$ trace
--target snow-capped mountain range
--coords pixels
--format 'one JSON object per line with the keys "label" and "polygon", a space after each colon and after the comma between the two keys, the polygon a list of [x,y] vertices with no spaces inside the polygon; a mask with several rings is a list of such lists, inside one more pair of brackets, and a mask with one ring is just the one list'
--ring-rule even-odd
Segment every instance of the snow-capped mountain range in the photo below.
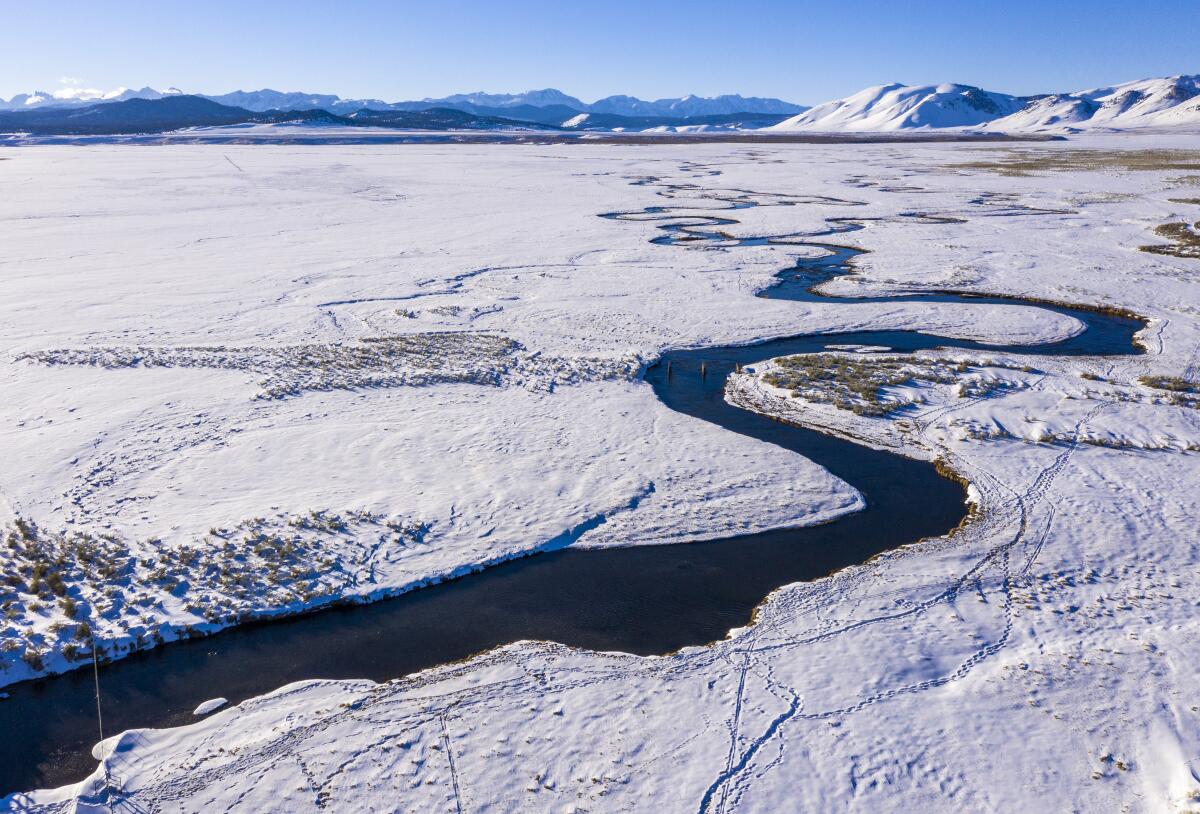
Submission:
{"label": "snow-capped mountain range", "polygon": [[[658,125],[691,126],[690,120],[755,113],[761,120],[698,122],[697,127],[759,128],[777,132],[873,132],[952,128],[1014,133],[1079,131],[1090,128],[1123,129],[1189,126],[1200,128],[1200,75],[1178,75],[1068,93],[1016,96],[959,84],[923,85],[884,84],[810,108],[776,99],[735,95],[708,97],[688,96],[649,101],[619,94],[588,103],[553,88],[514,94],[467,93],[438,98],[395,102],[266,89],[201,96],[213,102],[251,112],[323,110],[343,117],[362,111],[423,111],[441,109],[560,127],[598,129],[646,129]],[[72,88],[18,95],[0,103],[0,111],[21,111],[102,104],[137,99],[155,100],[183,94],[176,88],[160,91],[148,87],[104,92]]]}
{"label": "snow-capped mountain range", "polygon": [[773,127],[777,130],[848,131],[889,131],[915,128],[976,127],[1020,111],[1026,102],[1017,97],[984,91],[975,87],[953,84],[930,86],[906,86],[899,83],[870,87],[848,97],[820,104]]}
{"label": "snow-capped mountain range", "polygon": [[118,102],[133,99],[160,99],[167,96],[182,95],[182,91],[173,87],[160,92],[148,86],[140,89],[119,88],[109,92],[71,87],[65,87],[55,91],[40,91],[18,94],[7,100],[0,98],[0,110],[10,111],[52,107],[65,107],[84,106],[107,102]]}
{"label": "snow-capped mountain range", "polygon": [[[601,113],[628,116],[658,116],[687,117],[739,113],[793,114],[805,111],[806,107],[777,99],[731,95],[712,97],[687,96],[649,101],[625,95],[611,96],[590,104],[555,89],[533,90],[517,94],[491,94],[480,92],[409,101],[387,102],[376,99],[349,99],[330,94],[317,94],[263,89],[255,91],[238,91],[217,95],[198,94],[217,103],[253,111],[319,109],[341,114],[363,109],[378,110],[419,110],[439,107],[483,114],[521,108],[569,108],[573,113]],[[147,87],[139,90],[122,89],[101,95],[79,93],[74,89],[20,94],[7,101],[0,99],[0,110],[18,110],[36,107],[71,106],[136,98],[155,99],[182,92],[173,88],[163,93]]]}
{"label": "snow-capped mountain range", "polygon": [[848,97],[821,104],[767,129],[786,132],[894,131],[911,129],[966,128],[1002,132],[1066,132],[1091,128],[1122,129],[1190,125],[1200,128],[1200,75],[1177,75],[1070,93],[1019,97],[959,84],[912,86],[893,84],[868,88]]}
{"label": "snow-capped mountain range", "polygon": [[1019,111],[989,124],[989,129],[1034,130],[1061,128],[1109,127],[1122,129],[1134,127],[1167,127],[1179,125],[1200,125],[1200,75],[1181,76],[1135,81],[1115,86],[1084,91],[1074,94],[1048,96],[1035,99]]}
{"label": "snow-capped mountain range", "polygon": [[553,89],[544,89],[514,95],[477,93],[456,95],[439,99],[423,99],[422,103],[452,106],[465,104],[483,108],[509,108],[523,106],[547,107],[557,105],[568,107],[582,113],[599,113],[626,116],[661,116],[688,117],[740,113],[786,114],[803,112],[808,107],[771,98],[725,95],[713,97],[687,96],[649,101],[626,95],[608,96],[590,104]]}

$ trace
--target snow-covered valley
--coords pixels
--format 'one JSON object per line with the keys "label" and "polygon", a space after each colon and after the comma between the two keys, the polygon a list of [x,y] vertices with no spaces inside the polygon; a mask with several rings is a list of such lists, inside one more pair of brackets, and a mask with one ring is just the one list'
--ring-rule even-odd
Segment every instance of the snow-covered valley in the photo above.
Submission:
{"label": "snow-covered valley", "polygon": [[[132,732],[106,745],[106,769],[79,786],[7,798],[10,807],[89,810],[114,794],[150,810],[359,808],[381,810],[695,811],[933,807],[1179,810],[1200,796],[1200,682],[1189,653],[1200,589],[1194,538],[1200,302],[1194,258],[1161,250],[1165,223],[1183,246],[1198,212],[1196,156],[1186,138],[1098,136],[1069,143],[998,147],[961,144],[285,147],[22,147],[0,159],[5,413],[0,505],[9,520],[0,683],[89,663],[81,646],[94,633],[112,656],[181,635],[350,598],[376,598],[546,548],[676,543],[829,520],[862,507],[855,488],[792,453],[665,409],[640,374],[668,349],[737,344],[807,332],[904,329],[1007,345],[1047,343],[1079,334],[1079,321],[1039,307],[953,302],[789,302],[755,297],[794,256],[822,251],[780,242],[737,246],[740,236],[816,234],[854,218],[864,230],[830,239],[870,250],[824,292],[847,297],[952,290],[1124,309],[1148,318],[1140,357],[1052,358],[924,350],[902,376],[888,357],[847,349],[848,376],[878,371],[884,409],[852,410],[839,389],[805,389],[776,362],[734,375],[726,397],[736,405],[946,465],[970,482],[975,511],[965,527],[814,582],[780,586],[748,627],[715,644],[648,659],[525,642],[389,683],[316,681],[236,704],[186,729]],[[656,222],[596,217],[668,204],[703,221],[729,193],[758,195],[759,206],[734,212],[727,245],[653,245]],[[1080,162],[1088,151],[1159,159]]]}

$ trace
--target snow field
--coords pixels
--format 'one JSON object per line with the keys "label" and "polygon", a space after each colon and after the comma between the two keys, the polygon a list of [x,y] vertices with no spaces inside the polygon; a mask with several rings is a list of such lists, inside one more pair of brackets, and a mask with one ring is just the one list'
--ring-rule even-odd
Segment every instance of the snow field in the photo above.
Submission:
{"label": "snow field", "polygon": [[[923,541],[812,583],[783,586],[759,608],[754,624],[713,645],[649,659],[524,642],[393,682],[307,682],[239,703],[184,728],[122,734],[106,760],[129,800],[168,811],[356,806],[360,810],[703,811],[851,810],[1180,810],[1197,804],[1200,731],[1195,660],[1200,564],[1195,546],[1196,410],[1142,378],[1198,376],[1196,261],[1138,251],[1176,211],[1187,172],[1083,170],[1016,176],[958,167],[981,156],[976,145],[799,145],[766,149],[713,145],[624,148],[148,148],[24,151],[0,165],[0,176],[49,179],[0,204],[11,247],[3,260],[6,442],[15,452],[0,491],[11,515],[173,545],[276,509],[286,517],[353,509],[430,525],[425,540],[376,561],[377,584],[387,590],[505,552],[523,553],[590,515],[608,519],[576,545],[658,542],[827,517],[854,507],[854,492],[797,458],[666,412],[637,380],[604,378],[542,389],[457,383],[303,393],[265,401],[253,370],[46,365],[16,356],[51,349],[214,345],[271,348],[469,327],[555,358],[652,359],[665,348],[751,340],[801,331],[901,326],[998,341],[1039,342],[1077,332],[1077,322],[1023,306],[793,303],[752,297],[788,259],[786,246],[723,250],[649,246],[654,227],[596,219],[595,214],[650,206],[654,190],[627,182],[645,174],[719,188],[861,201],[738,211],[747,233],[820,229],[825,217],[919,211],[959,217],[964,223],[877,222],[845,239],[870,250],[829,293],[956,289],[1128,308],[1149,318],[1144,356],[1101,359],[925,354],[970,362],[952,381],[895,384],[909,408],[873,417],[763,386],[757,373],[735,378],[727,395],[734,403],[943,463],[971,482],[976,512],[952,537]],[[81,785],[32,795],[40,811],[99,806],[100,772]],[[1068,146],[1109,150],[1178,146],[1169,137],[1091,137]],[[349,569],[358,536],[320,533]],[[656,489],[632,510],[621,510],[652,481]],[[465,310],[431,314],[424,300]],[[46,302],[68,318],[47,320]]]}

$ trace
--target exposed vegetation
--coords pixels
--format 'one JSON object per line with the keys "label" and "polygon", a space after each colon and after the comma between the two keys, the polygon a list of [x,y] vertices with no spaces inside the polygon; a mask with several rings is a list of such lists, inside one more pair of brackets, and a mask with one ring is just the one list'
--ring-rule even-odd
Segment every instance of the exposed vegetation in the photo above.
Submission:
{"label": "exposed vegetation", "polygon": [[[1159,225],[1154,230],[1154,234],[1170,242],[1166,244],[1151,245],[1139,247],[1142,252],[1193,259],[1200,259],[1200,220],[1192,224],[1184,222],[1175,222]],[[1200,199],[1177,199],[1172,202],[1200,204]]]}
{"label": "exposed vegetation", "polygon": [[1008,176],[1026,176],[1041,172],[1110,171],[1137,171],[1200,170],[1200,151],[1163,149],[1151,150],[1091,150],[1081,149],[1059,150],[1035,149],[987,150],[988,158],[954,165],[949,168],[989,171]]}
{"label": "exposed vegetation", "polygon": [[1169,403],[1179,406],[1195,409],[1200,409],[1200,384],[1181,377],[1158,375],[1148,375],[1138,378],[1139,384],[1168,393],[1166,399]]}
{"label": "exposed vegetation", "polygon": [[1193,393],[1200,392],[1200,386],[1181,377],[1175,377],[1159,375],[1149,375],[1140,377],[1139,382],[1150,387],[1174,392]]}
{"label": "exposed vegetation", "polygon": [[195,543],[168,547],[157,540],[130,541],[111,534],[76,531],[47,531],[20,516],[1,534],[0,562],[0,672],[19,657],[34,670],[43,670],[49,656],[57,654],[68,660],[90,657],[93,631],[102,634],[101,649],[110,652],[138,649],[163,640],[161,628],[167,624],[190,626],[221,626],[290,606],[300,608],[332,600],[363,580],[370,582],[375,563],[400,555],[409,547],[424,545],[429,528],[424,522],[392,519],[368,511],[314,512],[304,515],[249,519],[232,528],[215,528]]}
{"label": "exposed vegetation", "polygon": [[[981,399],[1003,390],[1026,389],[1034,383],[1030,378],[1003,372],[1038,373],[1035,369],[988,359],[964,361],[881,354],[851,354],[819,353],[777,358],[760,374],[764,384],[789,391],[789,396],[813,403],[826,404],[867,417],[887,416],[914,405],[941,402],[942,397],[921,392],[928,385],[948,385],[951,397]],[[963,438],[977,441],[1006,440],[1044,444],[1080,444],[1117,449],[1200,451],[1200,442],[1169,430],[1147,437],[1094,427],[1056,427],[1034,415],[1026,415],[1020,425],[993,418],[953,418],[947,423]],[[1178,376],[1143,376],[1138,383],[1163,392],[1151,395],[1127,382],[1119,383],[1086,371],[1078,375],[1085,381],[1102,383],[1103,389],[1063,397],[1093,399],[1109,402],[1144,402],[1200,409],[1200,385]]]}
{"label": "exposed vegetation", "polygon": [[[764,375],[764,381],[771,386],[791,391],[791,396],[813,402],[825,403],[865,416],[881,416],[920,402],[920,398],[889,393],[886,389],[903,385],[952,384],[959,397],[984,397],[998,388],[1017,386],[1017,382],[989,375],[965,362],[916,359],[909,357],[886,355],[848,355],[817,353],[774,359],[775,367]],[[988,367],[1010,367],[989,362]]]}
{"label": "exposed vegetation", "polygon": [[17,358],[53,365],[85,365],[111,368],[132,367],[173,367],[247,370],[260,375],[260,399],[279,399],[311,391],[410,386],[457,382],[499,386],[510,383],[539,388],[588,380],[632,377],[638,370],[638,359],[559,358],[527,352],[523,346],[507,337],[475,332],[430,332],[405,335],[362,339],[358,343],[247,347],[209,346],[136,346],[57,349],[24,354]]}

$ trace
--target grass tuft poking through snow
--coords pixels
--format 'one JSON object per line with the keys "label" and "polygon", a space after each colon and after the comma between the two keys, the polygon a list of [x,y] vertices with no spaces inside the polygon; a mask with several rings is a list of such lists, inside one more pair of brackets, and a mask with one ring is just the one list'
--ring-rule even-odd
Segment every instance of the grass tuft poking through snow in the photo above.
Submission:
{"label": "grass tuft poking through snow", "polygon": [[277,399],[319,391],[418,386],[440,383],[468,383],[497,386],[514,382],[535,389],[551,389],[554,385],[601,379],[631,378],[639,371],[640,360],[632,357],[617,360],[580,357],[565,359],[527,352],[520,343],[501,336],[471,332],[432,332],[407,335],[364,338],[355,343],[249,347],[207,346],[158,347],[146,346],[53,349],[22,354],[16,358],[51,365],[75,365],[115,368],[133,367],[208,368],[251,371],[261,376],[259,399]]}
{"label": "grass tuft poking through snow", "polygon": [[[924,401],[918,394],[899,395],[887,389],[901,385],[953,384],[958,397],[984,397],[998,388],[1019,386],[1018,382],[985,374],[981,369],[964,361],[916,359],[910,357],[875,355],[849,355],[820,353],[796,355],[773,360],[773,366],[763,374],[763,381],[773,387],[791,391],[792,397],[827,404],[865,416],[882,416]],[[987,367],[1007,367],[1001,363],[988,362]],[[1030,370],[1027,366],[1015,369]]]}
{"label": "grass tuft poking through snow", "polygon": [[20,516],[3,532],[0,565],[0,676],[23,662],[32,674],[59,671],[91,656],[92,636],[97,634],[102,655],[114,656],[194,633],[210,632],[248,618],[328,603],[342,597],[349,586],[369,577],[374,563],[406,548],[425,545],[430,526],[422,521],[385,517],[370,511],[313,511],[305,515],[250,518],[231,528],[212,528],[204,538],[165,551],[156,540],[132,541],[113,534],[44,529]]}
{"label": "grass tuft poking through snow", "polygon": [[1170,170],[1200,170],[1200,151],[1173,149],[1115,150],[995,149],[987,151],[994,157],[952,165],[956,169],[971,169],[988,171],[1011,177],[1020,177],[1042,172],[1121,171],[1135,171],[1158,172]]}

